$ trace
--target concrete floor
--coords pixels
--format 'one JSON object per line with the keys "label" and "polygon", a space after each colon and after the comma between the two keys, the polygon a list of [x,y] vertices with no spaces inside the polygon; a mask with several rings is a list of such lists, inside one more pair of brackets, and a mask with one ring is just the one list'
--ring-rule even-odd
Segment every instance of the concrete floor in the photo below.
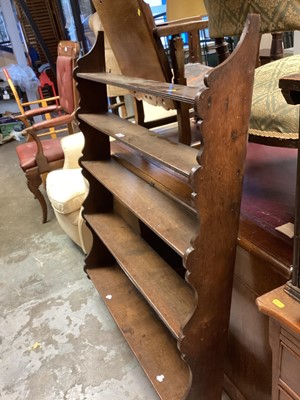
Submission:
{"label": "concrete floor", "polygon": [[0,256],[0,398],[4,400],[126,400],[157,400],[157,396],[115,325],[108,311],[83,271],[84,256],[79,248],[64,234],[50,211],[50,221],[41,225],[41,210],[39,204],[33,197],[27,188],[25,178],[18,164],[15,149],[17,142],[13,141],[0,146]]}
{"label": "concrete floor", "polygon": [[84,256],[81,250],[63,233],[50,210],[50,221],[41,225],[41,208],[27,188],[24,175],[18,165],[15,149],[17,142],[13,141],[0,146],[0,210],[1,214],[0,227],[0,400],[157,400],[157,396],[115,325],[108,311],[83,271]]}

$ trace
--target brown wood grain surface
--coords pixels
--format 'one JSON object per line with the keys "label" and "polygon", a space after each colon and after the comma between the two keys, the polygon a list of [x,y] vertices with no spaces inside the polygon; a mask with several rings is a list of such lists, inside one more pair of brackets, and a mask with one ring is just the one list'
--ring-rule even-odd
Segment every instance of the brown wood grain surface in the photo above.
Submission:
{"label": "brown wood grain surface", "polygon": [[182,86],[182,85],[164,82],[158,82],[153,80],[133,77],[131,76],[115,75],[108,73],[78,73],[78,77],[89,81],[116,85],[116,86],[128,89],[132,91],[137,91],[142,92],[155,96],[159,96],[164,98],[183,102],[192,105],[194,104],[195,97],[199,90],[205,88],[203,81],[197,86]]}
{"label": "brown wood grain surface", "polygon": [[197,165],[197,150],[188,146],[168,140],[162,136],[143,127],[130,122],[110,113],[105,114],[81,114],[80,119],[93,127],[117,140],[118,141],[127,145],[150,158],[158,161],[163,165],[188,178],[193,167]]}
{"label": "brown wood grain surface", "polygon": [[[88,225],[92,227],[94,241],[92,249],[85,262],[85,267],[146,373],[162,399],[216,400],[222,397],[224,366],[232,289],[243,177],[254,72],[259,36],[259,16],[251,16],[248,21],[240,44],[232,55],[220,66],[210,71],[200,87],[195,90],[195,110],[201,122],[202,145],[199,151],[182,148],[182,161],[173,143],[161,149],[149,138],[149,148],[144,143],[145,137],[139,138],[129,130],[129,135],[134,143],[130,150],[139,154],[139,147],[145,159],[150,159],[166,178],[162,179],[159,187],[149,184],[150,177],[143,179],[142,173],[134,174],[138,165],[127,170],[126,162],[117,155],[110,159],[109,154],[113,148],[107,139],[107,132],[113,133],[117,126],[112,122],[95,118],[93,123],[89,114],[105,114],[108,108],[102,101],[98,102],[97,88],[105,94],[105,83],[119,83],[123,78],[112,76],[109,82],[106,77],[99,78],[98,72],[103,72],[103,61],[93,61],[94,51],[80,62],[75,73],[81,97],[78,119],[84,114],[80,124],[86,138],[81,164],[90,184],[90,192],[84,204],[84,210]],[[151,237],[157,237],[180,255],[187,270],[186,280],[177,285],[178,276],[172,284],[159,277],[163,272],[159,270],[157,280],[150,278],[160,262],[152,264],[156,258],[144,243],[133,234],[119,217],[111,219],[116,199],[140,220],[141,236],[151,242]],[[144,47],[153,30],[143,11],[144,3],[140,0],[130,0],[127,7],[119,0],[113,3],[123,7],[119,13],[127,24],[138,23],[136,31]],[[178,310],[174,297],[182,283],[185,291],[187,282],[191,285],[187,293],[194,293],[194,298],[189,300],[186,312],[184,326],[178,330],[184,318],[169,313],[168,308],[173,305]],[[193,205],[199,217],[181,199],[175,200],[174,181],[177,175],[181,174],[177,187],[184,186],[183,178],[191,177]],[[115,17],[115,10],[111,0],[94,1],[99,15],[107,18],[106,23],[112,39],[116,35],[112,23]],[[169,89],[164,83],[141,81],[139,71],[134,75],[133,86],[151,94],[155,91],[164,98]],[[137,69],[142,68],[138,46],[130,49],[117,43],[122,53],[135,58]],[[196,156],[197,168],[178,168],[177,163],[186,162],[185,151]],[[192,102],[189,88],[180,85],[178,100]],[[134,261],[136,256],[139,264],[145,261],[144,283]],[[174,293],[165,293],[165,300],[158,296],[161,286],[168,288],[172,285]],[[162,319],[177,332],[178,344],[171,336],[164,325]],[[114,256],[120,263],[126,274],[118,266],[112,267]],[[170,190],[160,190],[167,181],[173,185]],[[161,374],[166,377],[162,385],[156,381]],[[196,304],[195,312],[190,312],[191,304]],[[160,81],[153,67],[154,80]],[[170,98],[174,99],[174,93],[171,85]],[[124,33],[124,38],[130,39],[130,33]],[[164,371],[158,373],[158,364]],[[167,270],[173,267],[170,260]],[[149,68],[142,59],[144,68]],[[95,74],[92,81],[89,73]],[[156,156],[161,151],[162,156]]]}
{"label": "brown wood grain surface", "polygon": [[187,210],[180,204],[158,191],[154,187],[123,168],[117,163],[112,160],[108,161],[83,162],[83,166],[98,180],[120,201],[124,204],[141,220],[150,227],[160,237],[174,249],[179,254],[183,256],[186,250],[190,245],[191,238],[196,234],[197,224],[197,218],[194,214]]}
{"label": "brown wood grain surface", "polygon": [[111,251],[118,263],[129,278],[152,306],[174,336],[179,339],[181,333],[181,329],[188,315],[192,313],[195,301],[193,290],[149,245],[126,224],[122,218],[112,213],[87,216],[87,221],[104,243]]}
{"label": "brown wood grain surface", "polygon": [[189,387],[189,374],[188,367],[181,358],[177,350],[176,342],[162,324],[157,319],[153,311],[144,301],[144,300],[119,267],[113,267],[89,269],[87,271],[96,288],[99,292],[128,343],[161,398],[168,400],[181,400],[185,398]]}
{"label": "brown wood grain surface", "polygon": [[272,318],[278,321],[283,325],[286,326],[300,336],[300,306],[299,302],[286,293],[283,286],[282,286],[274,290],[265,294],[257,299],[257,304],[260,310],[267,315]]}

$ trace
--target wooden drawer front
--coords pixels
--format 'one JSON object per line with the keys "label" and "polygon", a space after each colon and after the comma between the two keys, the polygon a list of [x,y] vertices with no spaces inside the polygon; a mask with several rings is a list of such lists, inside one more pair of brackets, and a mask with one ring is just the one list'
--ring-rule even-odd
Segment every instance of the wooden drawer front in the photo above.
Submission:
{"label": "wooden drawer front", "polygon": [[280,380],[290,388],[290,389],[298,395],[295,397],[300,399],[300,358],[299,353],[294,351],[284,343],[282,341],[281,346],[281,367]]}

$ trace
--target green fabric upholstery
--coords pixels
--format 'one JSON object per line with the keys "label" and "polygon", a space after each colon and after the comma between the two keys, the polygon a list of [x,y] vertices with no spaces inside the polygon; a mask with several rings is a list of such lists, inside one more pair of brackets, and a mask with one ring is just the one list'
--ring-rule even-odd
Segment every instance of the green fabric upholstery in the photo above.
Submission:
{"label": "green fabric upholstery", "polygon": [[298,138],[299,126],[299,107],[287,104],[279,88],[279,78],[294,73],[300,73],[300,55],[295,55],[266,64],[256,69],[254,82],[252,106],[251,112],[250,129],[249,133],[253,135],[283,139],[294,139]]}
{"label": "green fabric upholstery", "polygon": [[290,31],[300,29],[300,0],[235,0],[204,0],[205,5],[209,19],[209,29],[211,38],[240,35],[243,29],[246,18],[249,13],[261,14],[261,32],[266,33],[280,31]]}

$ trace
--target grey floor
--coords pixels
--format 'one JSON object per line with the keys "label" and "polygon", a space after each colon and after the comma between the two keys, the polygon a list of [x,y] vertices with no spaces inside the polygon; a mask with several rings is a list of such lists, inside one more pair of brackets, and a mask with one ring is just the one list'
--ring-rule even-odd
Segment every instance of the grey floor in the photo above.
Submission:
{"label": "grey floor", "polygon": [[38,203],[27,189],[24,175],[18,165],[15,149],[17,142],[13,141],[0,146],[0,327],[0,399],[9,400],[154,400],[158,398],[91,283],[83,271],[84,256],[79,248],[63,233],[50,209],[50,221],[41,225],[41,211]]}

